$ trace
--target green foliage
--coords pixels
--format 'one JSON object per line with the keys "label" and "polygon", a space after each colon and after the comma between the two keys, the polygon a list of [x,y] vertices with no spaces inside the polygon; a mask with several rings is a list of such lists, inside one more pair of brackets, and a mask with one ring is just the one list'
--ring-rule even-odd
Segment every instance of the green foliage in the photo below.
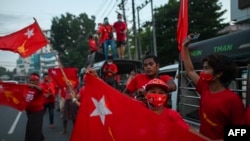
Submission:
{"label": "green foliage", "polygon": [[[154,9],[155,17],[156,33],[157,47],[157,51],[160,61],[161,66],[171,64],[179,60],[179,53],[177,47],[176,35],[177,29],[177,25],[179,13],[179,1],[175,0],[169,0],[168,4],[159,7]],[[227,11],[225,10],[221,10],[222,5],[216,0],[189,0],[189,18],[188,16],[189,22],[189,33],[197,32],[201,34],[199,40],[203,40],[217,36],[219,36],[218,31],[224,28],[228,24],[222,23],[224,19],[220,17]],[[150,30],[151,22],[147,22],[143,24],[141,31],[141,37],[142,47],[143,51],[147,50],[152,52],[153,47],[152,46],[152,34]]]}
{"label": "green foliage", "polygon": [[88,45],[87,41],[90,34],[94,34],[95,32],[95,17],[88,18],[88,14],[80,14],[77,18],[76,16],[69,13],[64,14],[66,15],[61,15],[61,17],[55,17],[52,19],[51,34],[51,38],[50,40],[52,45],[54,49],[58,52],[60,60],[62,63],[64,67],[77,67],[78,69],[82,68],[85,64],[87,58],[88,50]]}

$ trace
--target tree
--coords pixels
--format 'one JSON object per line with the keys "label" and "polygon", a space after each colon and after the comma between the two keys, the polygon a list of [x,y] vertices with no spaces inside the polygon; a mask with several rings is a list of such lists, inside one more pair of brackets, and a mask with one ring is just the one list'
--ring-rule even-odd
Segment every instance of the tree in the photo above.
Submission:
{"label": "tree", "polygon": [[[179,60],[179,53],[177,47],[177,43],[176,36],[177,26],[179,11],[179,1],[175,0],[170,0],[167,4],[154,9],[155,17],[157,48],[158,55],[160,59],[160,63],[162,66],[175,63],[174,62]],[[220,17],[227,11],[225,10],[221,10],[222,6],[221,3],[218,3],[218,0],[189,0],[189,33],[197,32],[201,34],[199,40],[203,40],[217,36],[218,36],[218,31],[224,28],[227,24],[223,23],[224,19]],[[151,22],[147,22],[141,27],[143,27],[141,35],[142,43],[143,43],[142,47],[146,47],[145,43],[150,46],[150,40],[152,40],[151,31],[147,29],[151,26]],[[205,17],[204,19],[204,15],[206,15]],[[147,38],[150,37],[150,39]]]}
{"label": "tree", "polygon": [[52,20],[51,33],[51,37],[50,42],[54,49],[58,52],[60,60],[62,63],[64,67],[77,67],[78,69],[82,68],[85,64],[87,57],[88,51],[88,47],[87,40],[89,35],[95,33],[95,21],[94,23],[95,17],[88,18],[88,15],[84,13],[79,15],[78,17],[69,13],[66,13],[66,15],[61,15],[61,18],[55,17]]}

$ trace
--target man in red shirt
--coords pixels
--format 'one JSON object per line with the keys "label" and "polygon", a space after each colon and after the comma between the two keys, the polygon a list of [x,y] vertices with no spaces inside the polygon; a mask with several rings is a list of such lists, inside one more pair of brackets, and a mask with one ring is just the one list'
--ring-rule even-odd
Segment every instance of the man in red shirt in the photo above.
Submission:
{"label": "man in red shirt", "polygon": [[124,93],[129,95],[130,96],[137,98],[143,94],[145,93],[145,85],[151,80],[155,78],[158,78],[162,80],[167,84],[169,88],[169,92],[176,90],[176,85],[171,77],[167,75],[163,75],[159,76],[158,71],[160,65],[159,64],[159,60],[157,56],[153,55],[147,55],[143,60],[144,72],[146,73],[136,74],[126,86]]}
{"label": "man in red shirt", "polygon": [[116,47],[113,36],[113,26],[109,24],[108,18],[106,16],[104,19],[104,24],[102,24],[102,25],[99,29],[100,39],[101,37],[100,41],[104,42],[103,43],[105,60],[107,60],[109,52],[108,53],[109,49],[109,46],[111,46],[111,47],[113,58],[117,58],[117,54]]}
{"label": "man in red shirt", "polygon": [[116,41],[118,56],[119,58],[123,59],[125,55],[124,56],[125,52],[126,36],[127,28],[127,24],[123,21],[122,20],[122,15],[119,13],[117,17],[118,18],[118,22],[117,20],[113,25],[116,35]]}
{"label": "man in red shirt", "polygon": [[89,50],[88,59],[87,66],[91,65],[89,66],[93,65],[93,64],[95,61],[95,54],[98,50],[95,39],[94,39],[93,35],[90,35],[88,40]]}
{"label": "man in red shirt", "polygon": [[50,128],[54,128],[54,116],[55,100],[55,87],[52,81],[51,81],[49,76],[48,73],[44,73],[43,80],[43,82],[39,85],[42,87],[44,98],[44,112],[45,114],[48,108],[49,115],[50,127]]}
{"label": "man in red shirt", "polygon": [[43,118],[44,110],[43,112],[44,107],[43,106],[44,102],[44,98],[43,94],[42,89],[39,85],[39,75],[36,73],[32,73],[29,78],[29,83],[27,84],[31,87],[30,88],[26,97],[27,104],[26,111],[28,120],[27,121],[26,128],[25,141],[43,141],[44,139],[44,137],[42,133]]}
{"label": "man in red shirt", "polygon": [[103,68],[104,77],[104,81],[110,85],[111,86],[115,88],[116,88],[116,80],[117,82],[116,78],[117,78],[116,76],[118,71],[117,66],[113,61],[113,57],[111,55],[107,57],[109,58],[108,59],[106,63]]}

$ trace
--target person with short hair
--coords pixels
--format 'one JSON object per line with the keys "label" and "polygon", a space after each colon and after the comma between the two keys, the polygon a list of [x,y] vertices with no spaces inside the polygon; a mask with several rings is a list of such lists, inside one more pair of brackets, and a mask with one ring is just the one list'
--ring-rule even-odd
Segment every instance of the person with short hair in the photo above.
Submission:
{"label": "person with short hair", "polygon": [[113,61],[113,56],[111,55],[109,55],[106,63],[103,68],[104,77],[104,81],[111,86],[115,88],[116,88],[116,87],[117,82],[116,84],[117,79],[116,81],[117,75],[116,77],[118,70],[117,66]]}
{"label": "person with short hair", "polygon": [[116,34],[116,42],[117,48],[118,58],[123,59],[124,59],[125,55],[125,49],[126,39],[127,25],[122,19],[122,14],[118,13],[117,17],[118,21],[117,21],[113,24],[114,30]]}
{"label": "person with short hair", "polygon": [[104,19],[104,22],[99,30],[101,40],[103,43],[103,47],[105,59],[106,61],[108,58],[109,50],[109,46],[111,46],[111,50],[112,52],[113,58],[117,58],[116,46],[115,43],[113,35],[113,26],[109,24],[108,18],[106,16]]}
{"label": "person with short hair", "polygon": [[124,88],[124,93],[130,95],[128,96],[134,97],[136,98],[137,96],[142,94],[145,93],[145,85],[151,80],[155,78],[158,78],[165,82],[168,86],[169,88],[169,92],[176,90],[176,85],[171,76],[167,75],[162,75],[160,76],[158,72],[160,66],[158,57],[154,55],[148,55],[144,57],[143,61],[144,73],[136,74],[126,86],[125,90]]}

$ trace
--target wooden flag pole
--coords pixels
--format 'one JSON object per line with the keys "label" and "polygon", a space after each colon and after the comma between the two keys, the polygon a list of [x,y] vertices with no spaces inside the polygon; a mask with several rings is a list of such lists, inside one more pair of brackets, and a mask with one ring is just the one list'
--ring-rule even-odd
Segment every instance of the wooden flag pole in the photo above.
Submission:
{"label": "wooden flag pole", "polygon": [[56,60],[59,64],[59,66],[58,64],[59,68],[61,71],[65,80],[66,80],[66,83],[69,88],[71,93],[75,95],[74,90],[71,83],[68,79],[63,69],[63,66],[59,58],[55,52],[52,46],[50,46],[51,50],[51,52],[53,52],[55,56]]}

